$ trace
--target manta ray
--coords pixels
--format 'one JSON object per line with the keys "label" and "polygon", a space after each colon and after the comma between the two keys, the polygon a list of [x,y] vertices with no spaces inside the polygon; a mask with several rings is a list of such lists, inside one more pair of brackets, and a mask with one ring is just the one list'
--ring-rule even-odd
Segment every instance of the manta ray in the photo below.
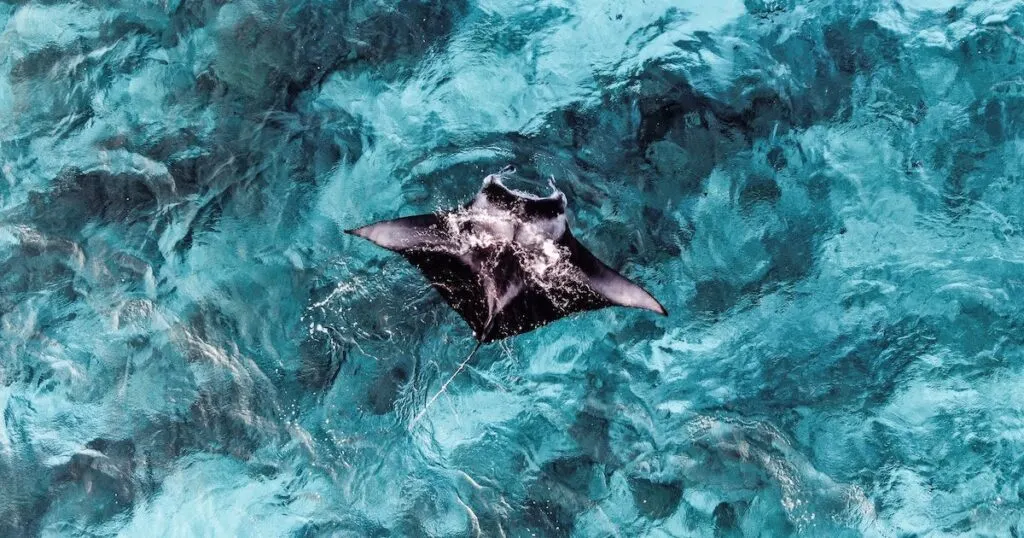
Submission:
{"label": "manta ray", "polygon": [[640,308],[667,315],[665,308],[648,292],[603,263],[580,243],[571,232],[567,221],[565,195],[551,181],[552,195],[541,197],[509,188],[502,181],[504,174],[514,170],[507,168],[500,173],[486,176],[479,191],[471,201],[459,208],[389,220],[346,231],[402,255],[421,271],[443,298],[470,326],[478,344],[409,424],[410,431],[474,356],[483,344],[524,333],[575,313],[615,306]]}
{"label": "manta ray", "polygon": [[468,324],[478,342],[482,344],[524,333],[575,313],[616,306],[646,309],[667,316],[665,308],[648,292],[602,262],[575,238],[569,227],[566,215],[566,195],[551,182],[552,193],[544,198],[509,188],[502,181],[506,171],[486,176],[479,191],[471,201],[459,208],[389,220],[346,231],[402,255],[421,271],[443,298]]}

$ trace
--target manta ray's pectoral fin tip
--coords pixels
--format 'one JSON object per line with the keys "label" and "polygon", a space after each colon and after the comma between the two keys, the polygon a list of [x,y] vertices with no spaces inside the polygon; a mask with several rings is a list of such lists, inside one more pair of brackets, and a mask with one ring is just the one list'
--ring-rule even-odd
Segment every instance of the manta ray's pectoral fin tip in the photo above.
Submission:
{"label": "manta ray's pectoral fin tip", "polygon": [[644,309],[667,317],[668,313],[664,307],[654,296],[644,289],[603,264],[600,270],[594,274],[590,275],[589,283],[593,289],[614,305]]}
{"label": "manta ray's pectoral fin tip", "polygon": [[382,245],[381,236],[382,229],[381,223],[373,224],[344,230],[345,234],[363,238],[381,246],[388,246],[383,244]]}
{"label": "manta ray's pectoral fin tip", "polygon": [[[633,294],[636,300],[635,304],[626,306],[632,306],[650,311],[666,317],[670,314],[661,302],[645,289],[633,283],[634,288]],[[620,275],[621,278],[626,279]]]}
{"label": "manta ray's pectoral fin tip", "polygon": [[445,238],[438,225],[439,220],[436,214],[425,214],[379,222],[358,228],[345,230],[346,234],[361,237],[389,250],[402,251],[413,248],[434,246],[444,242]]}
{"label": "manta ray's pectoral fin tip", "polygon": [[667,311],[657,299],[645,289],[623,276],[603,263],[573,238],[570,238],[569,245],[573,261],[576,265],[582,269],[591,288],[612,305],[643,309],[665,316],[669,315]]}
{"label": "manta ray's pectoral fin tip", "polygon": [[617,305],[647,310],[663,316],[668,316],[668,312],[660,302],[644,289],[625,278],[620,275],[615,275],[622,281],[609,284],[606,281],[601,287],[603,292],[607,293],[606,297]]}
{"label": "manta ray's pectoral fin tip", "polygon": [[633,284],[636,290],[630,291],[633,301],[622,301],[619,305],[647,310],[665,317],[669,315],[667,309],[654,296],[638,285]]}

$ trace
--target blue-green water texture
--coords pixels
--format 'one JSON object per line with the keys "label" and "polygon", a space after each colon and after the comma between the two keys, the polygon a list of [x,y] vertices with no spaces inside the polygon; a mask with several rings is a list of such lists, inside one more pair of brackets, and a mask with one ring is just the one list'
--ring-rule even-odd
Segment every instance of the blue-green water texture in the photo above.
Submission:
{"label": "blue-green water texture", "polygon": [[[605,0],[34,0],[0,5],[0,536],[172,537],[1024,537],[1024,4],[1019,0],[651,0],[628,2]],[[449,208],[469,200],[485,175],[516,165],[519,187],[546,195],[549,175],[566,194],[575,235],[602,260],[654,293],[671,315],[615,307],[572,317],[484,348],[415,424],[414,418],[476,344],[469,329],[405,259],[341,231],[379,220]]]}

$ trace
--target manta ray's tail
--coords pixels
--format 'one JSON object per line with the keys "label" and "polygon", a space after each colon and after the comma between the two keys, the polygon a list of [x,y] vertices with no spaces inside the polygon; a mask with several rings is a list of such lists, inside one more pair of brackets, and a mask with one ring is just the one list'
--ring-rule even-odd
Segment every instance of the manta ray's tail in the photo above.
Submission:
{"label": "manta ray's tail", "polygon": [[408,428],[411,432],[415,426],[426,413],[437,398],[446,391],[448,387],[453,381],[472,359],[483,344],[483,341],[478,341],[471,353],[466,357],[454,372],[442,385],[440,389],[429,399],[424,407],[413,419],[410,423]]}

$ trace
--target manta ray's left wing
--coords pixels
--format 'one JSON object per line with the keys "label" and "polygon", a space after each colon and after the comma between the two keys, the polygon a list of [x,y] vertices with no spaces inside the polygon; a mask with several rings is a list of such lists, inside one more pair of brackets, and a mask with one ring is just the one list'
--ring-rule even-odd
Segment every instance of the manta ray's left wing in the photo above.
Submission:
{"label": "manta ray's left wing", "polygon": [[446,245],[449,239],[437,214],[424,214],[379,222],[351,230],[346,230],[346,233],[362,237],[384,248],[401,253],[412,249],[437,247]]}
{"label": "manta ray's left wing", "polygon": [[621,275],[602,262],[574,238],[571,234],[567,233],[563,243],[569,248],[572,263],[583,272],[589,285],[595,292],[614,305],[645,309],[667,316],[667,311],[650,293]]}
{"label": "manta ray's left wing", "polygon": [[382,247],[400,253],[422,273],[441,296],[468,324],[478,339],[483,337],[491,316],[490,310],[496,306],[489,303],[485,280],[481,278],[477,264],[470,258],[460,253],[447,232],[441,216],[433,213],[380,222],[345,232],[366,239]]}

